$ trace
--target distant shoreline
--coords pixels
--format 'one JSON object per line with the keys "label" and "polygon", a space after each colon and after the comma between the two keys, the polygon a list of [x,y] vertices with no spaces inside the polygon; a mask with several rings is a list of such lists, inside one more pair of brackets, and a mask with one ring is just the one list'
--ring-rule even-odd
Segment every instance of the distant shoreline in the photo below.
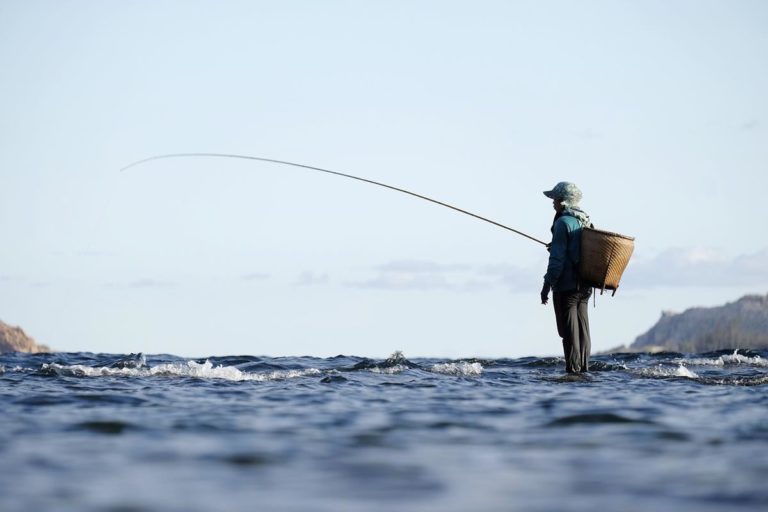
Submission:
{"label": "distant shoreline", "polygon": [[[623,353],[644,353],[655,354],[663,352],[690,353],[703,353],[723,350],[768,349],[768,294],[762,295],[753,294],[744,296],[737,300],[721,306],[706,308],[696,307],[687,309],[681,313],[663,311],[658,322],[645,333],[639,336],[629,345],[622,345],[594,353],[596,355],[605,355]],[[9,352],[48,353],[54,352],[49,346],[38,343],[18,326],[12,326],[0,321],[0,354]]]}
{"label": "distant shoreline", "polygon": [[19,326],[12,326],[0,321],[0,354],[15,352],[38,353],[49,353],[53,351],[47,345],[39,344],[32,338],[25,333]]}

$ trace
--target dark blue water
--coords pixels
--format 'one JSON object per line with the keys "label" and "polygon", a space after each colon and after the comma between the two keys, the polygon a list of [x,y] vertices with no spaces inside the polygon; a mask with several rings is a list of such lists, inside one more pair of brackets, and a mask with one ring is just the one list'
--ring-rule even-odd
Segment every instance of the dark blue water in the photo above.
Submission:
{"label": "dark blue water", "polygon": [[674,354],[597,356],[587,377],[565,377],[562,358],[532,358],[492,360],[408,360],[398,354],[383,362],[358,357],[312,358],[214,357],[192,361],[168,355],[128,356],[83,353],[0,356],[0,511],[228,511],[251,510],[310,511],[580,511],[765,510],[768,503],[768,352],[726,351],[699,355]]}

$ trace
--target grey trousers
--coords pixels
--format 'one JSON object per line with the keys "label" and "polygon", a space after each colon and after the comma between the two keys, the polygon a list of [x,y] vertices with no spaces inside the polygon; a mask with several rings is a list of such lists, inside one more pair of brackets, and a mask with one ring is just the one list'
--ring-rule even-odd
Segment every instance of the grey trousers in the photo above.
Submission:
{"label": "grey trousers", "polygon": [[562,340],[567,373],[576,373],[588,371],[589,358],[591,347],[588,313],[588,303],[592,293],[592,288],[580,289],[553,293],[553,302],[557,325],[558,333]]}

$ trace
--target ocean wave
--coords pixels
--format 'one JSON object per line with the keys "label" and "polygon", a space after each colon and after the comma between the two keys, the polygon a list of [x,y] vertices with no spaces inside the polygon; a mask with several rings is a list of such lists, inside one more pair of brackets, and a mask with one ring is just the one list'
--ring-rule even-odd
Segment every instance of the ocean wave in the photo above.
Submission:
{"label": "ocean wave", "polygon": [[639,371],[640,375],[646,377],[660,377],[665,378],[676,377],[680,377],[692,379],[698,379],[699,375],[692,371],[682,364],[678,364],[677,368],[660,365],[654,368],[644,368]]}
{"label": "ocean wave", "polygon": [[654,422],[646,419],[638,418],[633,418],[610,412],[584,412],[586,413],[573,414],[554,419],[545,425],[547,427],[565,427],[581,425],[608,424],[654,424]]}
{"label": "ocean wave", "polygon": [[142,368],[147,366],[146,358],[143,353],[133,354],[133,353],[125,357],[123,357],[105,366],[112,368],[117,368],[121,369],[126,368]]}
{"label": "ocean wave", "polygon": [[558,366],[564,364],[564,358],[560,357],[526,357],[513,360],[513,365],[533,368],[552,367]]}
{"label": "ocean wave", "polygon": [[451,363],[445,363],[435,364],[430,368],[430,372],[456,376],[478,376],[482,374],[484,369],[480,363],[476,362],[468,363],[470,362],[453,362]]}
{"label": "ocean wave", "polygon": [[350,368],[339,368],[338,371],[355,371],[366,370],[375,373],[380,373],[389,375],[402,372],[410,368],[421,368],[418,364],[412,362],[407,359],[400,350],[397,350],[385,360],[378,363],[367,358],[363,359]]}
{"label": "ocean wave", "polygon": [[367,370],[373,373],[382,374],[398,374],[410,368],[420,368],[419,365],[410,361],[403,355],[402,351],[397,350],[384,361],[377,363],[367,359],[359,362],[351,368],[352,371],[361,370]]}
{"label": "ocean wave", "polygon": [[742,354],[738,354],[738,350],[734,350],[733,354],[724,354],[716,358],[696,358],[687,360],[688,364],[699,366],[715,366],[738,365],[746,365],[762,367],[768,367],[768,360],[762,358],[758,355],[751,357]]}
{"label": "ocean wave", "polygon": [[720,378],[714,377],[701,379],[701,383],[712,385],[743,386],[759,386],[768,384],[768,375],[761,375],[757,376],[733,377],[724,377]]}
{"label": "ocean wave", "polygon": [[207,359],[204,363],[198,363],[194,361],[187,361],[183,363],[167,363],[145,368],[117,367],[94,367],[83,365],[63,365],[56,363],[46,363],[42,365],[40,371],[45,374],[53,374],[65,376],[90,377],[108,377],[112,376],[135,377],[167,376],[174,377],[188,377],[206,379],[219,379],[233,381],[271,381],[288,379],[321,374],[320,370],[313,368],[298,370],[282,370],[260,373],[243,372],[236,367],[228,366],[215,366]]}
{"label": "ocean wave", "polygon": [[595,372],[599,372],[603,371],[607,372],[614,371],[624,371],[629,370],[629,367],[625,364],[616,360],[609,362],[597,360],[592,360],[589,364],[589,371]]}
{"label": "ocean wave", "polygon": [[368,368],[369,372],[380,374],[386,374],[390,375],[394,374],[398,374],[409,369],[409,366],[405,365],[397,364],[398,365],[386,366],[375,366]]}

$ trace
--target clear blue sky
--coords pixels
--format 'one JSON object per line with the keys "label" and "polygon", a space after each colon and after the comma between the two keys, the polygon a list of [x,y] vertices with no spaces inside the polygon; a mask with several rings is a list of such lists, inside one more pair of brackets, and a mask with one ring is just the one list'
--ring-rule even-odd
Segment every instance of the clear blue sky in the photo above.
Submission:
{"label": "clear blue sky", "polygon": [[591,315],[595,351],[630,342],[653,324],[663,310],[720,304],[745,294],[768,292],[768,232],[763,222],[768,169],[768,4],[761,1],[502,1],[496,2],[0,1],[0,292],[0,320],[22,327],[39,341],[66,351],[171,353],[192,356],[225,354],[385,356],[399,348],[408,356],[485,357],[560,354],[552,312],[537,300],[547,254],[532,241],[414,198],[336,177],[256,163],[202,159],[160,161],[119,173],[124,164],[156,154],[178,152],[230,152],[290,160],[365,176],[450,202],[546,239],[553,212],[542,192],[562,180],[575,181],[585,193],[582,205],[599,227],[636,236],[636,252],[617,297],[599,297]]}

